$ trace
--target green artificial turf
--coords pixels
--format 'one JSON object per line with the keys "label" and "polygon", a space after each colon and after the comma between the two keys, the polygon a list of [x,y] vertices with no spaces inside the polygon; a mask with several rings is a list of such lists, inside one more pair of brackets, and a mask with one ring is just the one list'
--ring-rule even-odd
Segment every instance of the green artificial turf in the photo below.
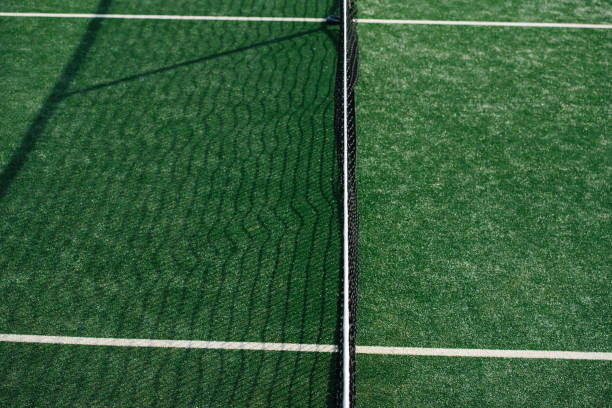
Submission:
{"label": "green artificial turf", "polygon": [[588,361],[460,358],[359,355],[357,360],[358,396],[359,406],[375,408],[390,407],[548,407],[602,407],[609,406],[612,389],[610,381],[612,366],[609,361]]}
{"label": "green artificial turf", "polygon": [[[3,142],[0,175],[0,285],[0,333],[75,336],[217,340],[333,344],[336,338],[340,253],[336,144],[333,128],[333,92],[337,59],[335,31],[317,24],[102,20],[0,18],[3,47],[12,49],[2,78],[13,97],[1,115],[8,142]],[[25,382],[40,390],[34,406],[50,400],[49,406],[87,405],[113,405],[114,395],[93,396],[100,385],[94,376],[79,380],[82,370],[100,371],[107,351],[12,346],[17,356],[0,358],[0,369],[7,374],[8,400],[19,405],[30,398]],[[296,399],[316,407],[334,391],[328,388],[336,373],[329,356],[290,356],[279,365],[285,354],[266,354],[265,362],[256,363],[263,354],[255,353],[242,360],[227,355],[226,365],[207,367],[197,380],[205,389],[228,369],[236,382],[261,380],[253,376],[276,372],[281,390],[271,401],[287,401],[286,384],[316,378],[308,389],[296,386]],[[62,376],[77,376],[76,384],[89,390],[81,396],[59,396]],[[141,352],[112,351],[108,355],[115,365],[130,365]],[[46,377],[45,370],[55,352],[64,353],[69,365]],[[170,397],[188,401],[196,391],[177,387]],[[150,377],[165,368],[143,363],[141,376]],[[103,13],[113,10],[114,2],[103,0],[92,11]],[[141,397],[124,394],[118,401],[134,397],[143,405],[156,394]],[[82,355],[103,353],[93,364]],[[28,380],[18,373],[31,371],[38,373]],[[227,401],[227,391],[219,391],[218,401]],[[235,371],[253,360],[253,368]]]}
{"label": "green artificial turf", "polygon": [[460,20],[500,21],[553,22],[576,23],[605,23],[610,24],[612,20],[612,8],[608,0],[550,0],[546,1],[540,0],[423,0],[404,1],[400,0],[357,0],[361,18],[398,19]]}
{"label": "green artificial turf", "polygon": [[[189,338],[331,343],[335,329],[339,252],[338,219],[334,188],[336,170],[331,100],[336,58],[334,42],[320,27],[280,24],[254,26],[247,24],[95,20],[96,33],[89,32],[76,52],[87,55],[71,60],[40,115],[25,139],[30,144],[15,152],[16,161],[3,172],[0,213],[5,222],[0,226],[3,243],[0,284],[5,294],[1,307],[0,330],[6,332],[128,337]],[[80,24],[63,20],[46,20],[46,24]]]}
{"label": "green artificial turf", "polygon": [[259,407],[280,406],[325,407],[335,390],[329,383],[332,354],[326,353],[254,352],[195,350],[67,346],[19,344],[0,344],[3,368],[0,372],[0,405],[8,407],[185,407],[211,407],[246,406]]}
{"label": "green artificial turf", "polygon": [[[358,174],[361,224],[358,344],[393,346],[609,351],[612,229],[612,145],[608,136],[612,88],[609,79],[612,32],[590,31],[414,26],[359,25],[361,44],[360,81],[357,94],[359,131]],[[357,395],[363,406],[477,406],[605,406],[610,397],[610,362],[508,361],[358,356]]]}
{"label": "green artificial turf", "polygon": [[[609,351],[610,277],[612,234],[610,215],[612,208],[612,147],[607,133],[612,87],[607,79],[612,33],[593,31],[585,32],[460,28],[361,26],[362,59],[358,109],[360,128],[359,174],[361,226],[360,344],[462,347],[555,349]],[[381,42],[391,44],[384,50],[374,45]]]}
{"label": "green artificial turf", "polygon": [[[0,90],[0,116],[2,120],[0,127],[0,169],[4,168],[10,160],[12,153],[18,146],[29,125],[35,118],[45,99],[52,90],[53,85],[71,54],[74,44],[78,43],[87,25],[85,20],[67,25],[57,24],[53,25],[41,24],[40,20],[19,21],[0,18],[0,55],[0,71],[2,78],[2,86]],[[41,53],[45,55],[44,62],[40,58]],[[50,52],[50,47],[55,48],[54,52]]]}
{"label": "green artificial turf", "polygon": [[[332,94],[336,64],[336,30],[315,24],[0,18],[0,77],[3,82],[0,115],[0,333],[333,344],[337,339],[337,308],[341,245]],[[358,344],[367,345],[609,351],[612,213],[609,125],[612,96],[609,73],[612,38],[609,31],[390,26],[361,25],[361,77],[358,90],[358,174],[361,224]],[[336,359],[328,354],[147,349],[10,344],[0,343],[0,406],[332,406]],[[359,406],[609,406],[611,365],[607,362],[441,358],[358,355],[357,381]],[[360,17],[610,23],[611,11],[604,2],[382,2],[359,0]],[[330,1],[297,2],[155,1],[97,0],[7,1],[0,11],[323,17],[334,10]]]}

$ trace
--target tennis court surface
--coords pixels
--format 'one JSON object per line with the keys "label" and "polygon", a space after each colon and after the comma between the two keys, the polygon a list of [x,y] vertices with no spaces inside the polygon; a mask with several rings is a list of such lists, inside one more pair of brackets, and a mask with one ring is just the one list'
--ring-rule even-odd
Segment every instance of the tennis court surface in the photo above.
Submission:
{"label": "tennis court surface", "polygon": [[[463,1],[358,1],[359,69],[349,21],[353,1],[314,0],[240,1],[7,0],[0,5],[0,373],[0,406],[316,407],[475,406],[612,406],[611,290],[612,286],[612,75],[612,6],[606,1],[481,3],[478,7]],[[353,186],[355,171],[359,195],[359,224]],[[357,288],[357,229],[359,234],[359,284]],[[325,20],[337,14],[340,25]]]}

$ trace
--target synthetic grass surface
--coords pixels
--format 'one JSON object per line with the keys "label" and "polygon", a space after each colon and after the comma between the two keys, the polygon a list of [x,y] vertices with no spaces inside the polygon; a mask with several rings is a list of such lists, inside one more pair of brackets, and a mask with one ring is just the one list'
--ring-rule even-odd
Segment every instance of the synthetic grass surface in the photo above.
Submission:
{"label": "synthetic grass surface", "polygon": [[416,406],[421,407],[513,407],[519,406],[538,407],[604,407],[610,404],[612,366],[609,362],[589,361],[498,359],[422,357],[359,355],[357,360],[358,396],[359,406],[376,408]]}
{"label": "synthetic grass surface", "polygon": [[[62,77],[66,86],[58,97],[41,109],[47,121],[36,125],[35,143],[16,153],[25,156],[5,172],[0,210],[3,219],[2,284],[4,294],[0,326],[3,332],[99,336],[251,340],[308,343],[332,343],[335,331],[339,248],[337,206],[333,189],[336,171],[331,114],[335,51],[332,40],[319,26],[178,23],[97,20],[100,29],[77,70]],[[67,21],[50,21],[46,24],[72,24]]]}
{"label": "synthetic grass surface", "polygon": [[[42,334],[311,342],[334,343],[340,245],[336,210],[331,98],[336,55],[334,34],[312,25],[241,23],[102,22],[0,19],[0,30],[11,58],[3,59],[3,82],[15,98],[4,102],[1,153],[3,171],[0,199],[1,268],[0,289],[7,299],[0,303],[0,331]],[[609,337],[610,227],[610,142],[605,138],[610,110],[609,64],[611,36],[606,32],[362,26],[359,131],[359,167],[362,263],[358,341],[363,344],[608,350]],[[57,406],[125,404],[164,405],[243,402],[251,394],[255,405],[323,405],[329,396],[330,356],[15,345],[2,345],[3,398],[10,403]],[[359,356],[360,406],[394,406],[406,404],[489,405],[601,405],[610,393],[608,363]],[[1,11],[96,12],[155,14],[322,16],[330,13],[326,2],[298,4],[271,2],[146,2],[146,8],[118,0],[101,9],[95,1],[6,2]],[[360,2],[361,18],[434,18],[586,22],[610,22],[598,2],[583,6],[525,3],[516,9],[497,4],[476,8],[464,2],[449,7],[412,4],[407,14],[398,2],[392,14],[380,4]],[[19,148],[25,133],[35,135],[36,143]]]}
{"label": "synthetic grass surface", "polygon": [[331,353],[303,353],[251,352],[170,349],[122,348],[16,344],[0,344],[3,366],[0,372],[0,405],[26,407],[107,407],[111,406],[150,407],[210,407],[247,406],[258,407],[281,406],[327,406],[329,394],[336,391],[328,388]]}
{"label": "synthetic grass surface", "polygon": [[577,23],[612,23],[612,6],[608,0],[553,0],[549,1],[535,0],[481,0],[477,1],[465,0],[416,0],[412,1],[394,0],[358,0],[360,17],[365,18],[396,19],[462,20],[498,21],[554,22]]}
{"label": "synthetic grass surface", "polygon": [[360,129],[358,178],[360,190],[361,252],[359,343],[366,345],[540,349],[610,351],[610,291],[612,256],[612,184],[612,146],[609,135],[612,92],[608,69],[612,48],[612,32],[451,27],[385,27],[360,25],[362,57],[358,107]]}
{"label": "synthetic grass surface", "polygon": [[[0,19],[0,55],[0,70],[2,77],[2,84],[0,88],[0,109],[2,121],[0,127],[0,169],[4,168],[10,160],[12,154],[18,146],[29,125],[35,118],[45,99],[52,90],[53,85],[71,54],[73,45],[79,41],[87,25],[87,20],[65,26],[42,24],[40,20],[30,20],[26,22],[12,19]],[[54,48],[56,52],[50,53],[49,48]]]}
{"label": "synthetic grass surface", "polygon": [[[2,74],[22,100],[33,105],[20,113],[16,99],[2,115],[3,131],[15,132],[3,146],[3,165],[0,175],[0,278],[0,332],[11,333],[105,337],[195,339],[334,344],[336,335],[340,253],[336,145],[333,129],[333,91],[337,58],[335,32],[316,24],[138,21],[116,20],[0,19],[15,59]],[[204,388],[214,381],[241,385],[240,381],[257,381],[272,386],[265,373],[279,377],[281,397],[271,396],[272,405],[289,403],[286,382],[310,381],[312,385],[295,387],[301,405],[320,406],[334,391],[328,384],[336,374],[330,356],[268,354],[256,369],[261,353],[233,359],[228,352],[218,363],[200,362],[203,372],[186,374]],[[89,388],[85,395],[57,396],[60,378],[89,370],[96,372],[107,358],[102,355],[93,366],[78,353],[107,353],[85,348],[44,348],[2,345],[19,351],[0,360],[3,372],[10,377],[8,399],[18,404],[29,399],[21,369],[39,373],[30,384],[38,385],[40,401],[58,402],[49,406],[80,404],[111,405],[114,396],[91,397],[98,388],[95,376],[77,380],[77,389]],[[44,374],[54,353],[62,353],[69,362],[47,378]],[[116,365],[136,363],[129,352],[113,351],[107,357]],[[156,361],[132,378],[154,378],[165,363]],[[180,388],[171,390],[182,401],[195,395],[196,391]],[[91,12],[110,12],[114,3],[106,0]],[[36,67],[14,85],[10,81],[28,66]],[[144,405],[156,395],[133,396]],[[227,391],[219,391],[218,401],[228,401]],[[226,367],[232,376],[218,381]]]}
{"label": "synthetic grass surface", "polygon": [[[612,185],[612,146],[609,135],[612,94],[608,69],[612,52],[612,32],[448,27],[375,26],[359,25],[361,45],[360,81],[357,94],[359,135],[358,172],[360,215],[360,276],[358,345],[610,351],[610,291],[612,256]],[[358,355],[357,399],[362,406],[608,406],[610,396],[611,362],[588,362],[368,356]]]}

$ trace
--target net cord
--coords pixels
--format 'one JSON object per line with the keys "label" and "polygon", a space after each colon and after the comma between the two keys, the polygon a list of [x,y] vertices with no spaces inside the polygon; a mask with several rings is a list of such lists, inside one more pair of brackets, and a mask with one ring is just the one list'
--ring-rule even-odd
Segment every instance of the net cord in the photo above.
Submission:
{"label": "net cord", "polygon": [[349,220],[348,197],[348,106],[348,89],[347,68],[348,48],[347,50],[348,24],[348,7],[347,0],[343,0],[343,13],[342,17],[343,41],[343,213],[343,282],[343,369],[343,408],[350,408],[350,351],[349,347],[350,341],[349,337],[350,329],[349,288]]}

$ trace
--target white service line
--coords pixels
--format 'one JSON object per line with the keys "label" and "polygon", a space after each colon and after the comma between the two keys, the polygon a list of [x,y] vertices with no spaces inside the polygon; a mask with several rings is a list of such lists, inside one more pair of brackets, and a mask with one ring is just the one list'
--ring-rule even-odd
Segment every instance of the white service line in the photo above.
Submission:
{"label": "white service line", "polygon": [[521,27],[544,28],[565,28],[612,29],[612,25],[608,24],[591,24],[569,23],[549,23],[527,22],[503,22],[481,21],[460,21],[438,20],[404,20],[382,19],[368,19],[360,18],[356,20],[359,24],[383,24],[418,25],[438,25],[461,26],[482,26],[505,27]]}
{"label": "white service line", "polygon": [[260,17],[238,16],[194,16],[172,15],[141,15],[119,14],[98,14],[76,13],[30,13],[8,12],[0,12],[0,17],[30,17],[53,18],[81,18],[92,19],[96,18],[103,19],[123,19],[146,20],[181,20],[204,21],[243,21],[276,22],[306,22],[321,23],[327,20],[324,18],[291,17]]}
{"label": "white service line", "polygon": [[[339,351],[336,345],[251,342],[230,342],[186,340],[161,340],[143,339],[52,336],[12,334],[0,334],[0,342],[33,343],[73,345],[130,347],[177,348],[236,350],[315,352],[333,353]],[[612,353],[608,352],[549,351],[543,350],[507,350],[473,349],[432,348],[402,347],[357,346],[356,353],[361,354],[423,356],[464,357],[497,358],[546,359],[597,360],[612,361]]]}
{"label": "white service line", "polygon": [[603,360],[612,361],[612,353],[604,352],[585,352],[563,351],[529,350],[505,350],[483,349],[462,349],[440,348],[389,347],[365,346],[357,346],[357,353],[364,354],[395,355],[418,356],[468,357],[493,358],[510,358],[533,359],[558,359],[581,360]]}
{"label": "white service line", "polygon": [[337,352],[337,347],[333,345],[301,344],[285,343],[249,342],[196,341],[198,340],[164,340],[144,339],[110,338],[77,337],[61,336],[22,335],[11,334],[0,334],[0,342],[34,343],[53,344],[76,345],[102,346],[133,347],[174,348],[205,349],[236,350],[288,351],[303,352]]}
{"label": "white service line", "polygon": [[[290,17],[264,17],[242,16],[194,16],[184,15],[110,14],[76,13],[51,13],[29,12],[0,12],[0,17],[31,17],[54,18],[85,18],[90,19],[94,18],[115,19],[156,20],[184,20],[207,21],[231,21],[274,22],[297,22],[320,23],[325,22],[326,18]],[[522,22],[467,21],[435,20],[378,19],[359,18],[355,20],[361,24],[392,24],[415,25],[439,25],[462,26],[482,26],[515,27],[555,28],[612,29],[612,24],[554,23]]]}

